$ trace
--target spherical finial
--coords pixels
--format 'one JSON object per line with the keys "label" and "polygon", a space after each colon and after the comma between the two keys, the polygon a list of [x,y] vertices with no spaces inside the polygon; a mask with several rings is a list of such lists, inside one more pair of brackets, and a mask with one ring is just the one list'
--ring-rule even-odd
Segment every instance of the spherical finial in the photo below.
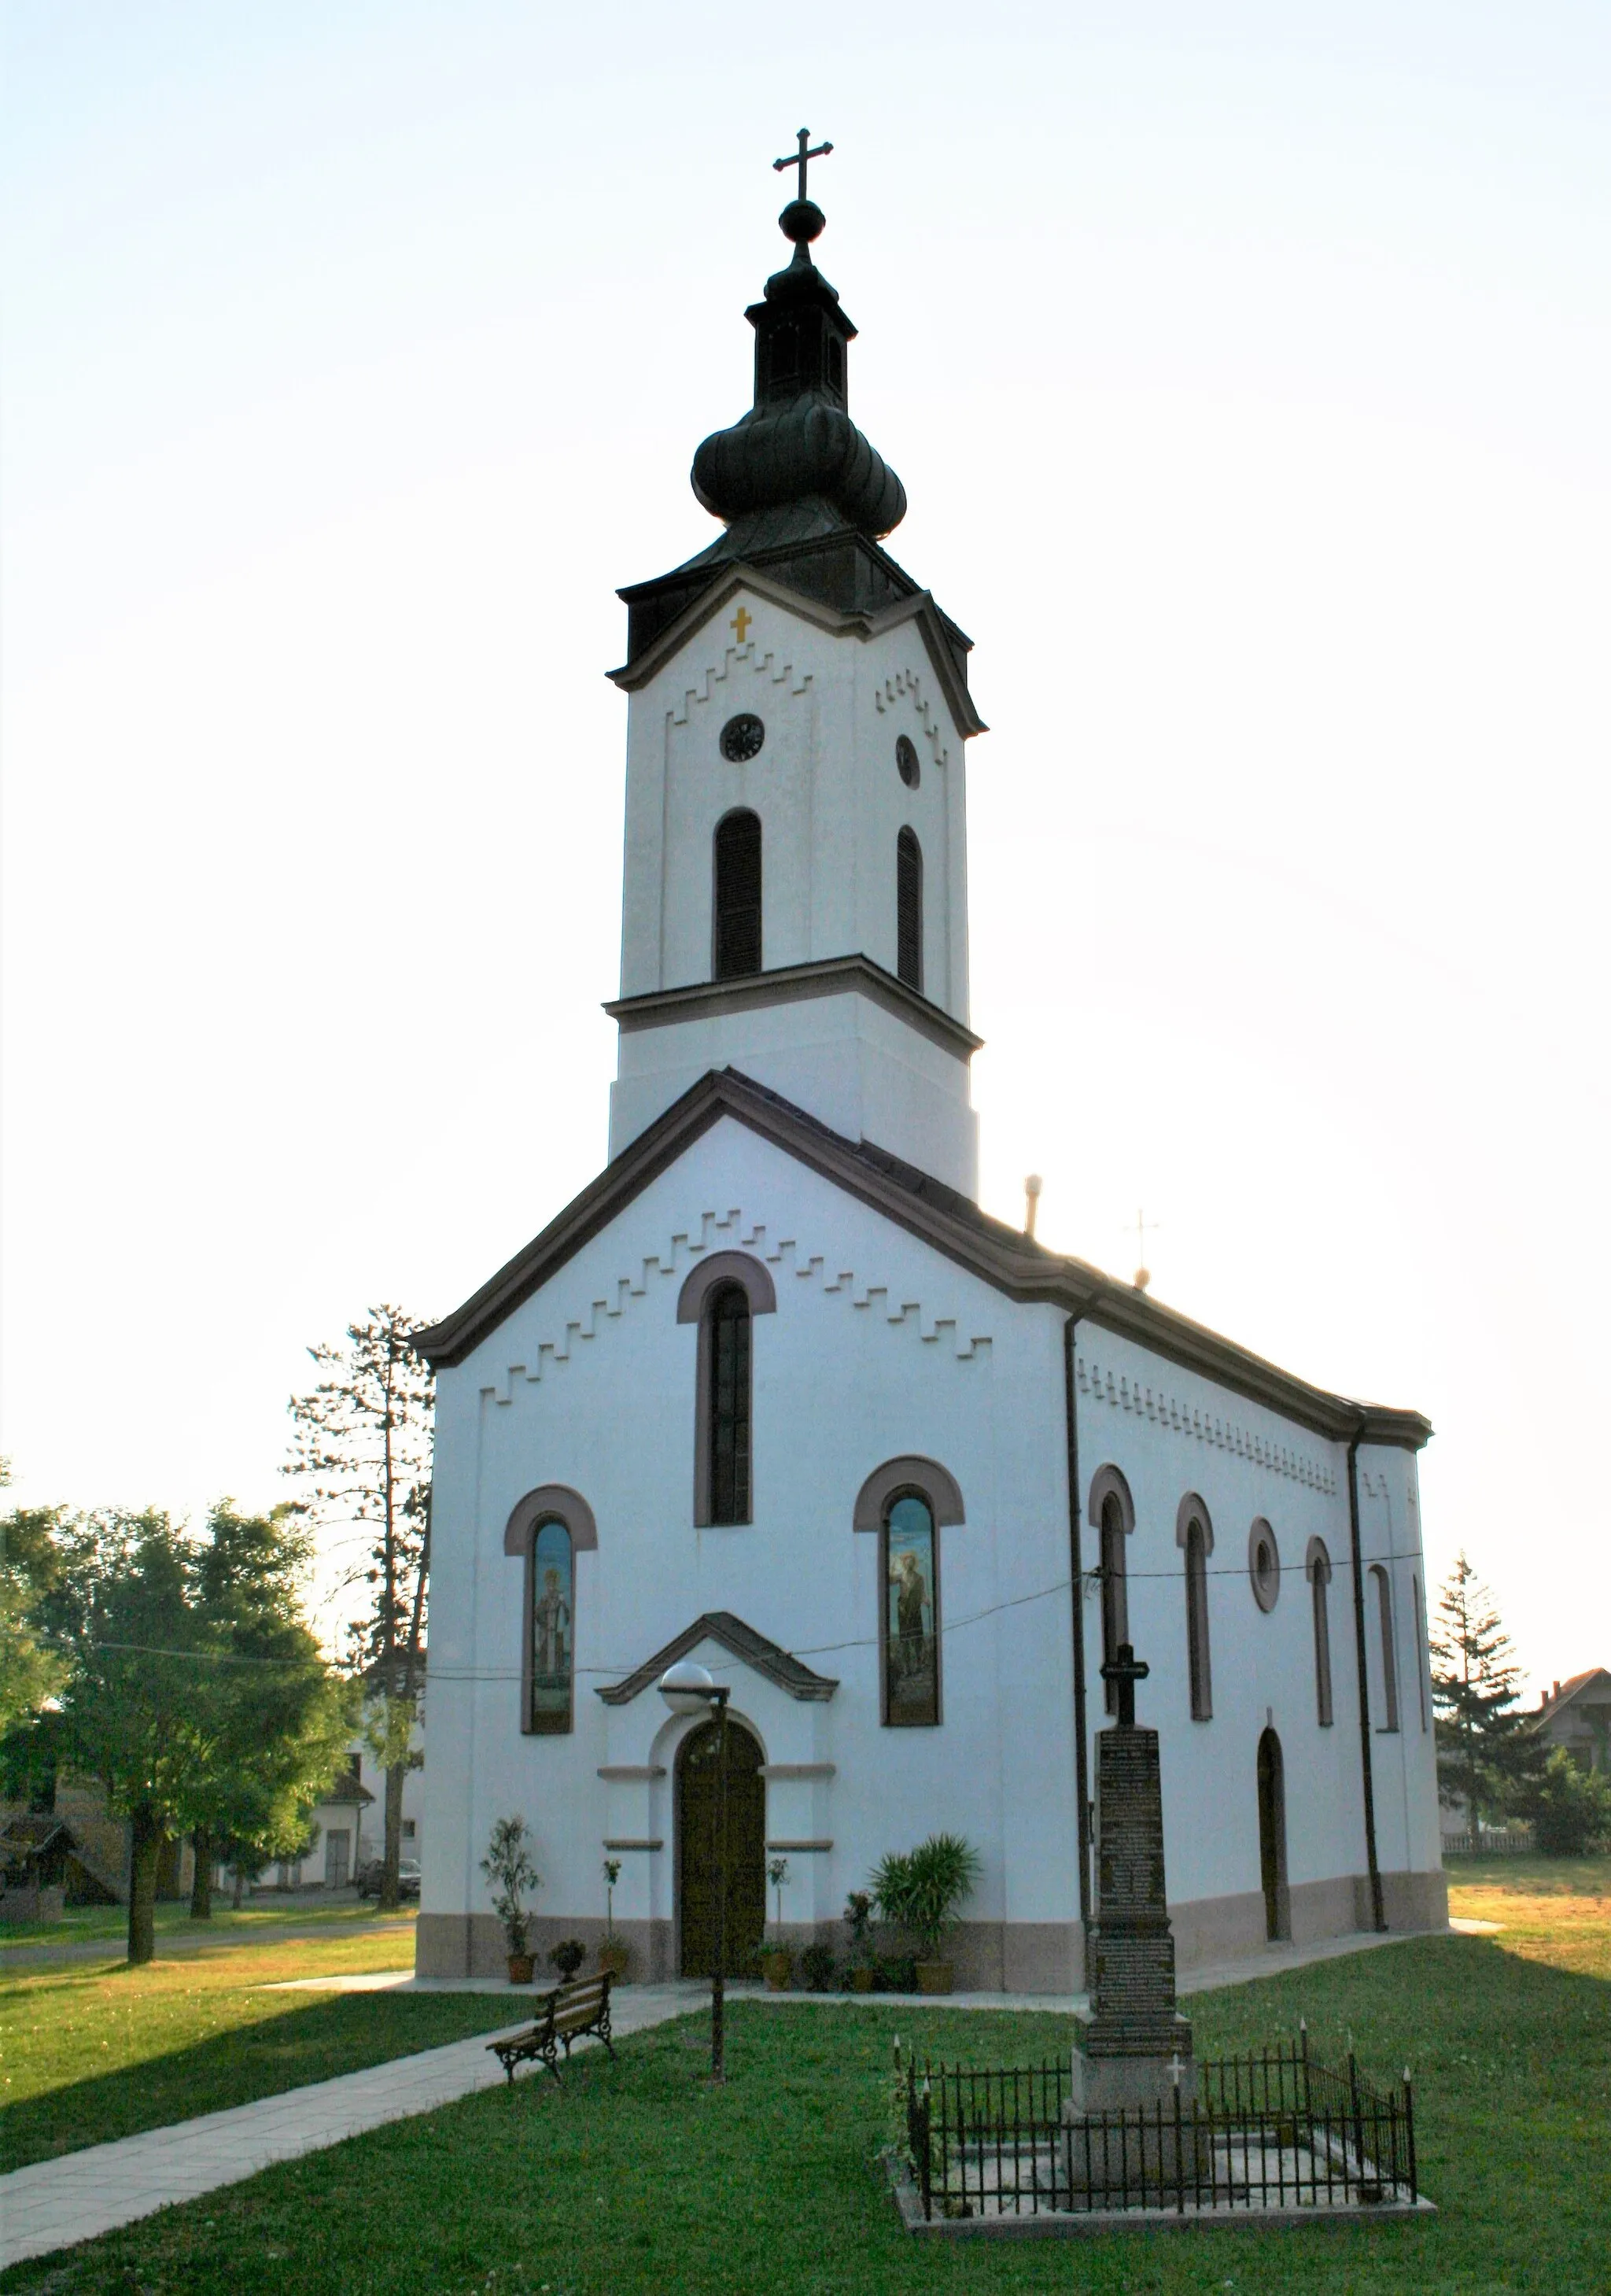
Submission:
{"label": "spherical finial", "polygon": [[1135,1288],[1142,1292],[1146,1291],[1150,1282],[1150,1270],[1142,1266],[1136,1270],[1133,1280]]}
{"label": "spherical finial", "polygon": [[822,209],[810,199],[797,198],[788,204],[778,218],[780,229],[786,237],[799,246],[809,244],[820,236],[825,226],[825,217]]}

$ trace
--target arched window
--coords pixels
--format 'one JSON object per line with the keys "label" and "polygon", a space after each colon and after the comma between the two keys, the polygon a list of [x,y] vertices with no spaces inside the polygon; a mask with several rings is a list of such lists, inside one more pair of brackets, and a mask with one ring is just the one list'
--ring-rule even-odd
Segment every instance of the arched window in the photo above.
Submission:
{"label": "arched window", "polygon": [[[1100,1521],[1100,1562],[1102,1580],[1103,1663],[1116,1663],[1119,1647],[1129,1641],[1125,1564],[1125,1525],[1123,1507],[1117,1495],[1110,1494],[1102,1503]],[[1110,1680],[1105,1684],[1107,1710],[1111,1714],[1118,1711],[1118,1687]]]}
{"label": "arched window", "polygon": [[1421,1731],[1426,1734],[1429,1726],[1427,1692],[1427,1638],[1422,1587],[1419,1576],[1412,1575],[1411,1581],[1416,1633],[1416,1665]]}
{"label": "arched window", "polygon": [[1333,1700],[1329,1618],[1329,1589],[1332,1569],[1324,1543],[1316,1537],[1309,1542],[1306,1568],[1311,1586],[1317,1718],[1320,1726],[1329,1727],[1333,1723]]}
{"label": "arched window", "polygon": [[924,1493],[909,1488],[891,1497],[885,1507],[879,1546],[879,1570],[882,1592],[881,1653],[883,1720],[887,1726],[936,1726],[940,1723],[937,1548],[933,1509]]}
{"label": "arched window", "polygon": [[1370,1573],[1375,1584],[1379,1620],[1384,1720],[1380,1727],[1388,1734],[1399,1731],[1398,1688],[1395,1661],[1391,1587],[1386,1570],[1382,1565],[1373,1565]]}
{"label": "arched window", "polygon": [[568,1529],[560,1518],[551,1516],[535,1527],[530,1575],[528,1733],[536,1734],[568,1733],[572,1727],[575,1602],[572,1541]]}
{"label": "arched window", "polygon": [[568,1486],[548,1483],[527,1493],[513,1508],[504,1529],[504,1554],[524,1558],[524,1593],[518,1612],[511,1601],[506,1613],[519,1620],[520,1730],[525,1734],[564,1734],[573,1728],[577,1554],[597,1552],[598,1538],[593,1513],[582,1495]]}
{"label": "arched window", "polygon": [[1194,1514],[1188,1523],[1185,1549],[1185,1587],[1190,1707],[1192,1719],[1206,1721],[1212,1718],[1212,1693],[1207,1592],[1207,1535],[1203,1521]]}
{"label": "arched window", "polygon": [[917,837],[910,827],[902,827],[897,839],[897,973],[901,980],[920,992],[923,988],[922,857]]}
{"label": "arched window", "polygon": [[748,808],[729,813],[716,827],[714,851],[713,976],[718,980],[753,974],[762,971],[762,833],[759,817]]}
{"label": "arched window", "polygon": [[751,1407],[751,1311],[744,1286],[733,1281],[717,1285],[706,1303],[707,1377],[706,1400],[709,1480],[709,1522],[714,1525],[740,1525],[750,1521]]}
{"label": "arched window", "polygon": [[776,1289],[764,1263],[743,1252],[723,1250],[696,1261],[681,1287],[676,1311],[678,1323],[698,1324],[694,1461],[694,1522],[699,1526],[748,1524],[752,1519],[752,1318],[776,1311]]}

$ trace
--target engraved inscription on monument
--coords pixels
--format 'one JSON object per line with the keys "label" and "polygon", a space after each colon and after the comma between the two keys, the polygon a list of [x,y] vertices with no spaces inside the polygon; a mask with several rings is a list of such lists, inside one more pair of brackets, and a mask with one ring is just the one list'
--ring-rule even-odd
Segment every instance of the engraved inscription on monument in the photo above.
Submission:
{"label": "engraved inscription on monument", "polygon": [[1126,1644],[1101,1673],[1119,1685],[1119,1713],[1116,1724],[1098,1734],[1098,1915],[1087,1940],[1091,2011],[1080,2018],[1073,2069],[1075,2109],[1096,2110],[1172,2098],[1178,2083],[1184,2100],[1196,2093],[1190,2026],[1176,2011],[1173,1944],[1167,1916],[1158,1737],[1157,1732],[1134,1723],[1134,1687],[1149,1672]]}

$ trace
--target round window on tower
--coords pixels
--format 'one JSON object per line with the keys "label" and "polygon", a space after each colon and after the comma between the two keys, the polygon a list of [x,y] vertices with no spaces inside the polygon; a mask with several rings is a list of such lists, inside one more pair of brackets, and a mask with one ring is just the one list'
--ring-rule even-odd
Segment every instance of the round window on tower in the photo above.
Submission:
{"label": "round window on tower", "polygon": [[1275,1606],[1280,1588],[1280,1565],[1274,1534],[1265,1519],[1255,1519],[1250,1531],[1248,1551],[1249,1575],[1255,1599],[1262,1611],[1270,1612]]}
{"label": "round window on tower", "polygon": [[918,752],[912,741],[904,734],[898,737],[895,748],[895,758],[901,779],[910,788],[914,789],[919,786],[920,779],[920,768]]}
{"label": "round window on tower", "polygon": [[752,713],[742,713],[729,719],[722,729],[719,741],[721,754],[729,762],[745,762],[753,758],[760,752],[766,736],[763,720]]}

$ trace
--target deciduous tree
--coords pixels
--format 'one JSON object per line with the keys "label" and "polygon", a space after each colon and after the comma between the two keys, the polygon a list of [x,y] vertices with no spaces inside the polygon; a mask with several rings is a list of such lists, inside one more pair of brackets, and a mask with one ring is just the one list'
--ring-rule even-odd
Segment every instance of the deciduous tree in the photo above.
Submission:
{"label": "deciduous tree", "polygon": [[329,1669],[305,1615],[304,1593],[313,1544],[294,1505],[285,1504],[266,1515],[242,1515],[227,1498],[215,1505],[194,1562],[194,1600],[200,1615],[215,1632],[221,1648],[207,1680],[197,1687],[211,1706],[211,1769],[194,1781],[191,1800],[196,1860],[192,1915],[209,1918],[211,1872],[223,1844],[250,1841],[263,1852],[257,1862],[296,1855],[307,1835],[310,1808],[340,1770],[357,1713],[356,1687]]}

